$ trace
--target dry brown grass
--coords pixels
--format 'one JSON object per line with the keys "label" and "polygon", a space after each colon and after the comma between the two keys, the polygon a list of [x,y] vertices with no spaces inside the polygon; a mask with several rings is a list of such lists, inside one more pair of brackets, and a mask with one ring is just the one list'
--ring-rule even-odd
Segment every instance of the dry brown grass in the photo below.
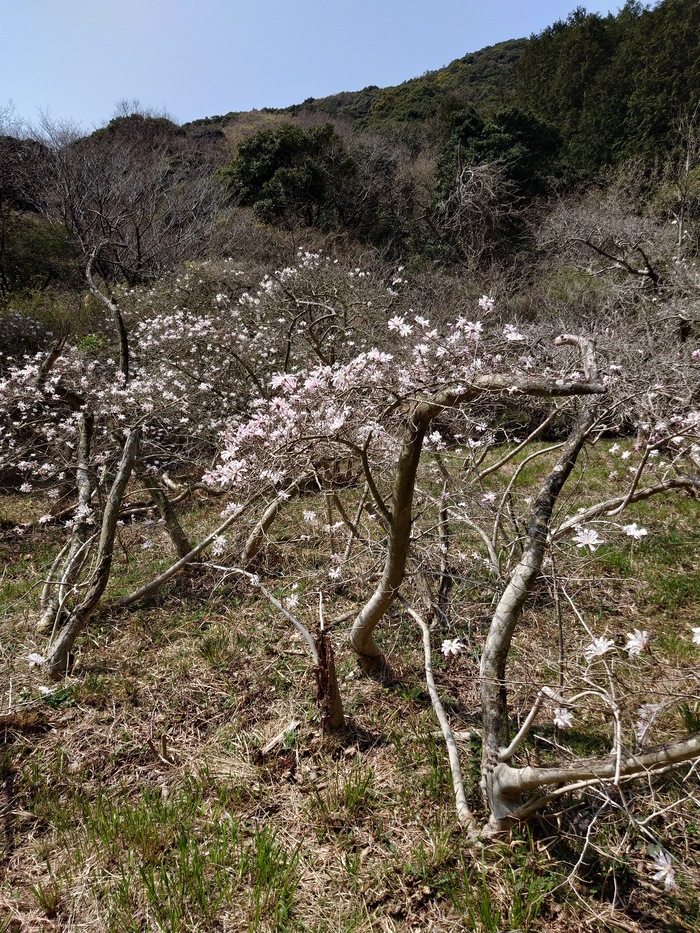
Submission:
{"label": "dry brown grass", "polygon": [[[457,930],[693,930],[697,922],[697,803],[678,799],[697,788],[697,775],[664,778],[649,786],[659,808],[672,807],[652,825],[684,863],[678,897],[666,897],[650,876],[648,856],[617,806],[608,809],[575,877],[570,874],[583,849],[585,827],[601,801],[595,793],[568,799],[509,840],[482,848],[467,841],[456,826],[447,761],[424,687],[419,633],[403,615],[393,614],[381,632],[397,676],[391,687],[360,677],[343,639],[344,625],[336,632],[337,660],[349,730],[327,739],[319,732],[312,667],[299,641],[269,606],[239,583],[221,583],[212,571],[185,575],[130,612],[105,608],[81,644],[71,674],[49,698],[39,698],[40,670],[27,667],[26,655],[39,647],[33,630],[34,582],[49,565],[61,531],[50,528],[31,532],[4,573],[0,644],[6,676],[0,715],[3,831],[0,929],[35,931],[174,930],[446,931]],[[697,689],[694,660],[668,624],[696,620],[700,598],[665,609],[658,583],[685,566],[695,521],[693,510],[666,503],[653,517],[668,534],[658,546],[639,548],[624,573],[603,553],[570,584],[591,625],[618,639],[641,624],[655,635],[653,683],[628,674],[629,712],[651,693],[668,696]],[[177,869],[180,830],[206,855],[204,872],[214,872],[217,846],[228,820],[240,832],[237,853],[252,851],[262,831],[275,834],[272,856],[290,859],[290,890],[257,884],[256,868],[235,881],[235,859],[221,869],[232,891],[208,920],[190,888],[170,894],[184,908],[180,919],[147,891],[144,872]],[[515,716],[524,715],[543,676],[557,678],[558,653],[551,596],[543,583],[527,610],[514,650],[512,700]],[[447,663],[436,657],[437,684],[457,731],[478,726],[478,659],[467,652]],[[476,650],[489,614],[492,589],[466,584],[455,590],[454,633],[465,635],[467,607]],[[142,578],[140,539],[158,533],[142,525],[125,529],[114,572],[114,587],[122,593]],[[266,559],[272,573],[313,558],[313,548],[287,544],[285,524]],[[584,754],[607,740],[603,721],[596,711],[568,743]],[[477,744],[466,744],[461,754],[472,807],[480,811]],[[546,760],[555,737],[545,724],[523,752],[531,761]],[[361,598],[363,586],[359,580],[337,593],[329,614],[337,618]],[[288,915],[265,903],[257,914],[253,894],[260,888],[290,901]],[[569,614],[564,637],[570,664],[581,639]],[[261,750],[292,721],[300,723],[265,756]],[[187,519],[195,532],[209,521],[201,507]],[[15,498],[2,505],[15,522],[25,517]],[[129,820],[129,813],[143,819],[148,839]],[[5,555],[15,553],[16,539],[4,537]],[[300,613],[312,625],[315,611],[310,602]],[[641,819],[645,809],[631,796],[631,811]],[[669,731],[681,725],[669,714]],[[13,709],[7,714],[11,681]]]}

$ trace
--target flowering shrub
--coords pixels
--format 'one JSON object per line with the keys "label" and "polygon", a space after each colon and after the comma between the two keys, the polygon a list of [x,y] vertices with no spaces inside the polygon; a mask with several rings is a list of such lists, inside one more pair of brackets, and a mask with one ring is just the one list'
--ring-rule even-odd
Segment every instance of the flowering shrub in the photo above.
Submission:
{"label": "flowering shrub", "polygon": [[[621,516],[637,502],[672,490],[695,490],[700,420],[691,393],[679,394],[697,363],[659,360],[652,373],[629,365],[634,352],[609,333],[600,334],[607,360],[598,371],[592,342],[570,335],[553,340],[534,325],[506,320],[495,298],[487,295],[438,318],[415,303],[400,271],[350,269],[322,255],[301,252],[295,265],[261,275],[223,263],[198,266],[150,289],[130,289],[117,296],[129,325],[133,364],[127,381],[108,354],[93,356],[67,343],[27,358],[6,361],[0,386],[3,470],[23,496],[54,495],[57,508],[71,502],[70,512],[61,518],[71,533],[73,562],[64,572],[69,594],[51,613],[57,624],[79,599],[72,582],[89,569],[83,556],[101,521],[97,504],[80,484],[87,474],[114,474],[126,439],[141,432],[139,481],[185,470],[226,501],[223,524],[191,552],[197,556],[209,547],[218,568],[256,565],[257,584],[265,573],[264,537],[293,497],[322,489],[322,504],[301,508],[296,543],[311,541],[315,549],[314,569],[288,578],[283,611],[298,611],[307,588],[352,595],[358,607],[350,642],[364,664],[377,669],[386,662],[372,635],[401,590],[441,626],[442,652],[453,668],[481,654],[484,792],[494,827],[527,816],[568,787],[619,781],[659,766],[651,740],[671,715],[671,706],[620,701],[630,664],[648,672],[653,643],[646,629],[636,627],[625,636],[588,624],[568,589],[568,580],[614,548],[637,553],[655,532]],[[538,699],[514,739],[507,704],[511,640],[543,574],[560,602],[569,605],[578,629],[577,644],[561,644],[557,679],[532,664],[526,676]],[[563,735],[592,717],[609,733],[614,752],[583,763],[554,741],[557,760],[549,770],[511,765],[546,702],[554,727]],[[599,497],[579,483],[569,499],[559,494],[588,444],[597,444],[610,469]],[[480,580],[490,591],[488,631],[471,632],[456,593],[464,580]],[[532,462],[546,473],[538,493],[523,496],[518,485]],[[675,763],[698,755],[692,736],[663,753]],[[637,432],[610,445],[602,438],[630,420]],[[527,706],[529,692],[516,686],[516,703]],[[669,365],[669,392],[656,388]],[[686,635],[689,647],[700,638],[695,628]]]}

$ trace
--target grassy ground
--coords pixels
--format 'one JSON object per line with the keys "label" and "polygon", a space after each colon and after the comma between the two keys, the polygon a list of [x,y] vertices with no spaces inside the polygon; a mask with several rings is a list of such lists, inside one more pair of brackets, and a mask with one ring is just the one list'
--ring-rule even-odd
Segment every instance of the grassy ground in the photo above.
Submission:
{"label": "grassy ground", "polygon": [[[336,627],[337,662],[349,728],[340,736],[324,738],[319,728],[312,667],[300,639],[272,607],[239,581],[206,569],[181,576],[131,611],[116,611],[111,603],[170,563],[159,527],[142,523],[123,527],[108,600],[81,643],[71,675],[44,697],[39,669],[30,669],[26,655],[43,648],[33,629],[39,586],[63,540],[60,529],[44,528],[20,540],[8,530],[1,542],[0,649],[6,677],[0,698],[0,816],[0,931],[312,931],[691,930],[700,928],[698,856],[700,841],[697,773],[689,768],[628,789],[625,804],[633,819],[643,819],[651,796],[660,813],[647,824],[677,861],[679,890],[667,893],[651,876],[648,844],[614,793],[605,804],[596,792],[572,796],[508,838],[482,846],[468,842],[456,825],[448,762],[424,683],[420,634],[410,619],[395,611],[380,631],[397,679],[391,688],[361,677],[345,643],[346,622]],[[635,506],[626,517],[650,528],[642,542],[607,543],[573,572],[562,551],[557,563],[591,629],[623,644],[627,630],[644,627],[653,637],[651,653],[620,671],[627,697],[621,715],[660,696],[686,699],[662,721],[669,734],[698,729],[697,649],[687,636],[699,619],[698,501],[679,495]],[[456,730],[478,728],[478,648],[496,591],[487,574],[471,570],[455,585],[453,627],[434,631],[437,684]],[[512,705],[515,717],[526,713],[538,683],[556,681],[559,659],[552,595],[545,581],[527,607],[512,657]],[[281,594],[292,571],[300,581],[300,616],[312,625],[315,542],[296,539],[301,507],[323,509],[309,497],[290,506],[265,557],[275,591]],[[610,750],[603,712],[595,709],[564,738],[571,751],[586,755]],[[606,488],[607,453],[600,449],[585,476],[569,484],[583,506]],[[367,581],[355,580],[330,592],[328,617],[340,616],[367,595]],[[480,812],[478,739],[460,744],[471,804]],[[544,721],[523,753],[531,762],[546,761],[556,734]],[[216,523],[216,508],[198,503],[183,518],[193,539]],[[0,501],[5,521],[25,521],[35,508],[17,496]],[[571,612],[565,614],[565,655],[574,659],[582,638]],[[443,636],[468,640],[469,650],[447,661],[436,651]],[[535,483],[545,464],[537,460],[521,477],[523,495]],[[463,540],[465,552],[479,542]]]}

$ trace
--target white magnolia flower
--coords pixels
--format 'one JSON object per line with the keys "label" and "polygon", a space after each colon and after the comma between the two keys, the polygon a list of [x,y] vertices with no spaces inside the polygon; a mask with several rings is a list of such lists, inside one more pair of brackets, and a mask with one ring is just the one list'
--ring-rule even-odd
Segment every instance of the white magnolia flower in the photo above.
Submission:
{"label": "white magnolia flower", "polygon": [[603,655],[614,648],[614,640],[599,637],[594,639],[593,642],[587,646],[584,652],[586,658],[589,662],[594,657]]}
{"label": "white magnolia flower", "polygon": [[293,593],[285,599],[285,607],[290,610],[295,608],[298,604],[299,600],[298,594]]}
{"label": "white magnolia flower", "polygon": [[653,856],[653,858],[655,872],[652,878],[657,881],[663,881],[665,890],[670,891],[676,889],[675,873],[670,856],[665,851],[661,850]]}
{"label": "white magnolia flower", "polygon": [[212,540],[212,547],[211,552],[213,556],[219,556],[224,553],[226,547],[227,541],[226,537],[223,535],[216,535]]}
{"label": "white magnolia flower", "polygon": [[27,656],[27,660],[30,668],[42,665],[46,663],[46,659],[42,656],[36,652],[32,652]]}
{"label": "white magnolia flower", "polygon": [[387,321],[389,330],[395,330],[399,332],[400,336],[405,337],[410,335],[413,330],[413,325],[407,323],[403,317],[396,315]]}
{"label": "white magnolia flower", "polygon": [[317,513],[312,510],[303,510],[303,519],[307,522],[312,524],[316,522],[317,517]]}
{"label": "white magnolia flower", "polygon": [[623,526],[622,530],[626,533],[626,535],[638,540],[646,536],[648,532],[645,528],[640,527],[634,522],[629,525]]}
{"label": "white magnolia flower", "polygon": [[475,341],[479,340],[483,330],[483,324],[480,322],[475,322],[467,321],[464,327],[464,332],[468,338]]}
{"label": "white magnolia flower", "polygon": [[693,627],[692,629],[693,633],[692,640],[695,643],[700,645],[700,627]]}
{"label": "white magnolia flower", "polygon": [[635,629],[634,632],[627,632],[628,641],[625,648],[631,658],[639,655],[648,645],[650,641],[650,636],[647,631]]}
{"label": "white magnolia flower", "polygon": [[618,443],[614,443],[609,449],[609,453],[613,454],[613,455],[617,453],[620,449],[620,445]]}
{"label": "white magnolia flower", "polygon": [[578,547],[589,547],[592,553],[604,542],[600,537],[595,529],[585,529],[581,526],[576,526],[576,534],[573,538]]}
{"label": "white magnolia flower", "polygon": [[526,339],[525,336],[520,333],[514,325],[510,324],[506,324],[504,328],[503,333],[504,337],[509,341],[523,341]]}
{"label": "white magnolia flower", "polygon": [[573,724],[573,713],[567,709],[561,708],[555,708],[553,717],[554,725],[561,729],[565,729],[570,728]]}
{"label": "white magnolia flower", "polygon": [[482,495],[482,502],[489,504],[493,504],[496,499],[496,492],[488,492]]}
{"label": "white magnolia flower", "polygon": [[445,657],[449,657],[450,655],[457,656],[465,647],[463,643],[458,639],[445,639],[442,644],[441,649],[442,652]]}
{"label": "white magnolia flower", "polygon": [[483,295],[478,302],[479,307],[486,313],[492,312],[495,306],[495,300],[492,296]]}

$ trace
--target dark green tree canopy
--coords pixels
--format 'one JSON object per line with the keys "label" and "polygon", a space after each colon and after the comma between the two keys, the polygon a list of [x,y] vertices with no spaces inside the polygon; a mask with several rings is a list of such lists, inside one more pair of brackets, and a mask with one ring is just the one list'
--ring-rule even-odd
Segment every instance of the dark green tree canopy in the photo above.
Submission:
{"label": "dark green tree canopy", "polygon": [[343,141],[330,123],[304,130],[292,124],[285,124],[276,129],[261,131],[240,144],[236,158],[221,172],[242,205],[254,206],[261,219],[283,225],[332,226],[343,217],[345,210],[343,195],[346,183],[356,172],[356,166]]}
{"label": "dark green tree canopy", "polygon": [[593,178],[598,171],[629,157],[641,157],[649,164],[667,156],[675,141],[674,120],[700,98],[700,4],[695,0],[668,0],[651,8],[634,0],[627,0],[617,16],[590,14],[582,7],[531,39],[516,69],[516,91],[520,104],[559,129],[564,142],[562,160],[566,178],[575,182]]}
{"label": "dark green tree canopy", "polygon": [[453,130],[441,158],[436,177],[438,195],[443,197],[454,183],[459,166],[472,165],[498,164],[517,197],[530,199],[547,191],[548,177],[556,173],[556,161],[561,142],[558,132],[550,125],[530,112],[512,106],[494,111],[489,119],[483,119],[473,107],[460,112],[453,117]]}

